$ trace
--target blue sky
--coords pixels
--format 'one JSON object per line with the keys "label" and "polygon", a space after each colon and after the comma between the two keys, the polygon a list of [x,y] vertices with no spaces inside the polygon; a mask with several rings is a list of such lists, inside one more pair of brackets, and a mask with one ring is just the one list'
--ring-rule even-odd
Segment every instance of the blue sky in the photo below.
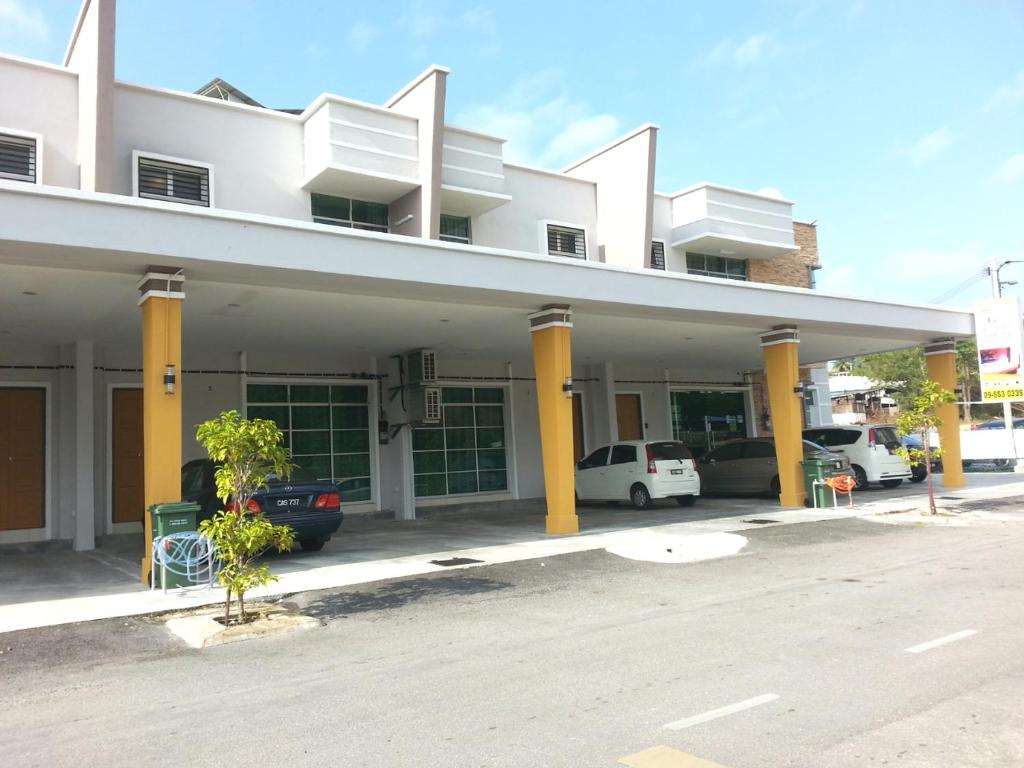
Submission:
{"label": "blue sky", "polygon": [[[219,75],[268,106],[303,107],[324,91],[380,103],[432,62],[449,66],[448,114],[450,122],[505,136],[507,159],[555,168],[643,122],[660,125],[657,189],[668,192],[702,180],[752,189],[775,187],[795,202],[798,218],[818,221],[823,264],[819,285],[831,291],[927,302],[979,271],[988,258],[1024,258],[1024,1],[1008,0],[921,3],[874,0],[782,0],[775,2],[557,2],[533,0],[493,3],[420,0],[389,2],[230,0],[120,0],[116,75],[121,79],[189,91]],[[60,62],[78,7],[76,0],[0,0],[0,51]],[[1006,267],[1003,278],[1021,280],[1007,292],[1024,293],[1023,264]],[[947,303],[966,303],[986,294],[983,280]]]}

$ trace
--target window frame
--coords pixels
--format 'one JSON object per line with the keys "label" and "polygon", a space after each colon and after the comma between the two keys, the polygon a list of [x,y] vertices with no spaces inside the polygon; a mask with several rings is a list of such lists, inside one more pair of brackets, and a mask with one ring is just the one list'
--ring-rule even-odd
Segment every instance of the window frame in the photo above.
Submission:
{"label": "window frame", "polygon": [[[389,234],[391,225],[390,204],[367,200],[359,200],[355,198],[323,193],[311,192],[310,197],[310,213],[313,223],[362,231]],[[317,216],[313,211],[314,197],[323,197],[348,201],[348,219],[343,219],[327,216]],[[386,223],[383,227],[365,222],[357,222],[353,216],[354,203],[382,206],[386,212]]]}
{"label": "window frame", "polygon": [[[691,275],[746,282],[750,282],[748,259],[725,256],[686,251],[686,273]],[[728,262],[743,263],[743,277],[728,274]],[[708,268],[708,262],[710,258],[723,260],[726,272],[713,271]],[[704,264],[704,269],[693,269],[690,265],[690,256],[703,258]]]}
{"label": "window frame", "polygon": [[[439,241],[458,243],[472,245],[472,216],[461,216],[454,214],[441,213],[441,217],[439,225]],[[446,217],[450,219],[456,219],[465,220],[466,224],[467,237],[463,238],[444,234],[440,229],[443,225],[443,221]]]}
{"label": "window frame", "polygon": [[[215,193],[214,164],[184,158],[169,156],[136,149],[132,151],[132,191],[133,197],[144,200],[198,207],[215,208]],[[206,203],[189,199],[145,194],[140,192],[139,173],[139,160],[149,160],[203,170],[207,171],[208,198]]]}
{"label": "window frame", "polygon": [[[578,223],[543,219],[539,223],[540,253],[547,256],[585,261],[590,261],[588,244],[590,239],[586,225]],[[571,254],[564,252],[550,252],[548,244],[549,230],[553,227],[557,229],[578,231],[583,235],[583,255]]]}
{"label": "window frame", "polygon": [[44,150],[44,136],[40,133],[4,127],[0,126],[0,137],[5,136],[17,139],[32,140],[35,144],[35,174],[33,180],[11,174],[0,173],[0,179],[42,185]]}
{"label": "window frame", "polygon": [[[651,245],[649,263],[650,261],[649,268],[667,272],[667,244],[666,240],[658,238],[651,238]],[[655,244],[661,245],[661,267],[654,266],[654,254]]]}

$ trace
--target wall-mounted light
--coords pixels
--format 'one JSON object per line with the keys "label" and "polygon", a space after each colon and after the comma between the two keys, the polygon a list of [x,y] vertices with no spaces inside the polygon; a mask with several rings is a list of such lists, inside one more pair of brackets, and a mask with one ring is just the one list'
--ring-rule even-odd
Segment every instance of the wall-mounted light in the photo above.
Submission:
{"label": "wall-mounted light", "polygon": [[805,387],[803,382],[799,382],[793,389],[794,394],[802,395],[804,393]]}
{"label": "wall-mounted light", "polygon": [[393,227],[398,227],[403,225],[409,222],[414,219],[414,214],[408,214],[392,224]]}
{"label": "wall-mounted light", "polygon": [[765,430],[770,432],[772,429],[772,422],[770,412],[767,410],[765,410],[762,415],[762,422]]}
{"label": "wall-mounted light", "polygon": [[173,365],[167,364],[165,368],[165,372],[163,378],[165,389],[165,393],[169,395],[173,395],[175,391],[175,386],[176,380],[175,373],[175,369]]}
{"label": "wall-mounted light", "polygon": [[568,376],[563,384],[563,391],[566,397],[570,399],[573,397],[573,379]]}

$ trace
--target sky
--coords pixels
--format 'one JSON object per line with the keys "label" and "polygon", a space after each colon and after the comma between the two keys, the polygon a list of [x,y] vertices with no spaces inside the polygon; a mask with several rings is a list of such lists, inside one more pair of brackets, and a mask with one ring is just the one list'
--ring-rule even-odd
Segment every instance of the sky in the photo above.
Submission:
{"label": "sky", "polygon": [[[989,294],[982,271],[990,258],[1024,260],[1024,0],[911,1],[893,0],[780,0],[760,2],[603,2],[404,0],[358,3],[347,0],[119,0],[116,74],[120,80],[191,91],[218,75],[269,107],[304,107],[323,91],[380,104],[432,63],[449,67],[448,122],[505,137],[505,160],[556,169],[644,123],[659,125],[656,188],[667,193],[703,180],[753,190],[773,187],[795,203],[796,218],[818,222],[822,290],[910,302],[930,302],[974,277],[979,279],[944,302],[961,307]],[[79,5],[76,0],[0,0],[0,51],[60,63]],[[1024,295],[1024,262],[1003,269],[1007,294]]]}

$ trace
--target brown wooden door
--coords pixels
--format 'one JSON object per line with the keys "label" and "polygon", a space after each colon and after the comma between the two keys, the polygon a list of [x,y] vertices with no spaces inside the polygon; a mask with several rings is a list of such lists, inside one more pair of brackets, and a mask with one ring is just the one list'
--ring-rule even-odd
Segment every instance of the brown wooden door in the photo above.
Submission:
{"label": "brown wooden door", "polygon": [[41,528],[45,526],[45,390],[41,388],[0,388],[0,530],[11,530]]}
{"label": "brown wooden door", "polygon": [[585,453],[584,428],[582,406],[582,395],[574,392],[572,400],[574,455],[574,461],[578,463],[583,458]]}
{"label": "brown wooden door", "polygon": [[616,407],[618,430],[618,439],[622,441],[643,440],[643,432],[641,398],[640,394],[616,394]]}
{"label": "brown wooden door", "polygon": [[144,500],[143,391],[138,389],[114,389],[113,393],[112,414],[112,519],[114,523],[138,522],[143,520]]}

